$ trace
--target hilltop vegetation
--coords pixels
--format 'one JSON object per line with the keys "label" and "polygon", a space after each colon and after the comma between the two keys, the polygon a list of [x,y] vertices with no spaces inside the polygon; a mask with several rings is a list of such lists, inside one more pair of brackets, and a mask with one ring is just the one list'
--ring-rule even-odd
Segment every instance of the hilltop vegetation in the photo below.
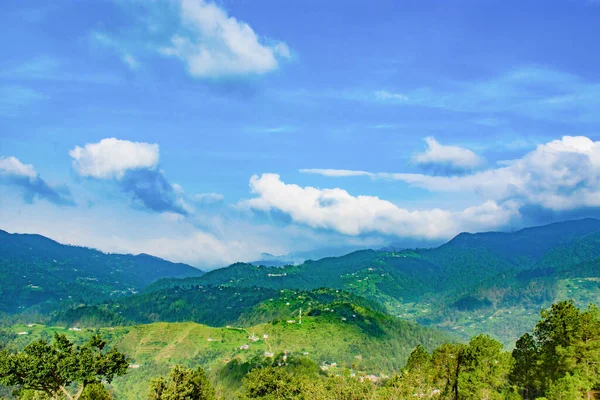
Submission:
{"label": "hilltop vegetation", "polygon": [[245,326],[297,317],[302,309],[305,316],[320,312],[326,308],[332,308],[336,305],[346,303],[384,313],[384,308],[378,304],[347,292],[324,288],[311,291],[279,290],[260,288],[242,288],[223,286],[187,286],[169,288],[132,296],[124,297],[98,305],[74,307],[56,314],[51,320],[53,324],[72,326],[103,327],[158,322],[195,322],[212,326],[223,326],[228,325]]}
{"label": "hilltop vegetation", "polygon": [[261,287],[271,290],[294,289],[311,290],[326,285],[331,288],[348,291],[380,304],[392,315],[449,330],[465,338],[485,332],[509,345],[534,324],[539,310],[555,301],[572,298],[581,306],[600,301],[599,292],[594,279],[600,276],[600,220],[585,219],[526,229],[512,233],[496,233],[461,234],[438,248],[395,251],[362,250],[340,257],[327,258],[298,265],[275,268],[238,263],[226,268],[211,271],[198,278],[176,279],[162,279],[146,288],[147,293],[176,286],[182,288],[200,285],[216,285],[238,289]]}
{"label": "hilltop vegetation", "polygon": [[[407,357],[402,353],[405,346],[397,347],[385,337],[361,334],[359,341],[354,342],[357,325],[341,324],[339,318],[307,317],[303,324],[266,324],[253,327],[250,335],[247,330],[236,328],[212,328],[191,323],[168,324],[164,323],[106,330],[109,340],[134,360],[127,375],[115,379],[107,392],[102,386],[93,388],[105,398],[196,399],[259,399],[282,400],[369,399],[386,400],[410,398],[445,399],[589,399],[600,386],[600,312],[594,305],[581,311],[570,301],[564,301],[544,310],[532,333],[523,334],[512,353],[505,352],[501,343],[483,334],[473,337],[466,344],[425,342],[425,346],[417,344]],[[32,346],[48,346],[44,340],[26,346],[24,352],[19,351],[23,338],[13,338],[8,343],[10,349],[0,353],[0,382],[17,384],[16,390],[32,388],[17,382],[30,379],[30,371],[23,375],[11,366],[14,359],[45,359],[45,355],[32,352]],[[102,353],[101,348],[97,359],[83,366],[85,371],[105,371],[97,368],[109,354],[114,354],[122,368],[123,355],[119,352]],[[69,331],[67,335],[54,335],[59,342],[82,341],[88,333]],[[31,336],[38,336],[57,328],[32,327]],[[102,343],[97,336],[87,343],[74,348],[83,352],[90,343]],[[37,381],[45,382],[46,376],[31,375]],[[97,372],[89,384],[98,384]],[[361,351],[360,357],[349,357],[357,350]],[[379,374],[366,374],[373,369],[379,369]],[[262,339],[248,340],[262,333]]]}
{"label": "hilltop vegetation", "polygon": [[157,279],[168,277],[180,277],[199,276],[202,272],[188,265],[173,263],[146,254],[136,255],[108,254],[88,248],[63,245],[39,235],[29,235],[11,234],[0,230],[0,313],[15,313],[37,309],[48,310],[70,304],[85,302],[92,302],[138,292]]}
{"label": "hilltop vegetation", "polygon": [[[91,333],[98,333],[130,358],[129,374],[115,379],[106,393],[96,386],[92,389],[121,398],[145,398],[150,380],[170,374],[172,378],[154,381],[159,397],[178,390],[173,379],[184,379],[199,391],[210,380],[219,398],[328,398],[385,399],[414,397],[439,398],[531,398],[545,396],[579,399],[580,394],[597,388],[595,362],[585,361],[599,356],[600,326],[597,308],[591,307],[581,313],[577,308],[600,302],[600,220],[581,220],[507,233],[462,234],[438,248],[395,251],[360,250],[341,257],[332,257],[293,266],[270,267],[239,263],[204,274],[188,266],[170,263],[150,256],[112,255],[89,249],[65,246],[36,235],[9,235],[0,231],[0,313],[5,329],[0,330],[0,347],[11,353],[22,351],[34,338],[49,341],[57,332],[82,347]],[[536,326],[540,310],[567,298],[544,313]],[[273,388],[291,393],[289,397],[277,397]],[[515,349],[511,355],[503,350],[503,345]]]}
{"label": "hilltop vegetation", "polygon": [[[430,350],[451,339],[446,334],[393,318],[387,314],[345,301],[347,296],[336,297],[326,290],[299,299],[303,294],[288,291],[285,297],[261,304],[262,308],[289,309],[286,318],[245,327],[230,326],[217,328],[193,323],[160,323],[98,329],[108,341],[129,356],[136,368],[131,369],[127,375],[114,381],[114,393],[121,398],[143,398],[147,390],[148,378],[166,374],[170,365],[177,363],[192,367],[203,366],[214,380],[228,382],[219,391],[230,393],[242,383],[236,376],[266,357],[273,361],[279,353],[292,357],[308,357],[319,365],[325,365],[333,371],[347,369],[364,372],[390,374],[400,369],[415,346],[422,344]],[[64,333],[76,343],[91,332],[97,332],[93,329],[71,330],[55,327],[14,325],[6,334],[10,337],[6,342],[8,350],[17,351],[34,338],[49,337],[56,332]],[[310,298],[323,300],[314,303],[312,308],[307,308],[301,322],[295,308]],[[28,335],[15,335],[26,331]],[[292,293],[296,301],[291,298]]]}

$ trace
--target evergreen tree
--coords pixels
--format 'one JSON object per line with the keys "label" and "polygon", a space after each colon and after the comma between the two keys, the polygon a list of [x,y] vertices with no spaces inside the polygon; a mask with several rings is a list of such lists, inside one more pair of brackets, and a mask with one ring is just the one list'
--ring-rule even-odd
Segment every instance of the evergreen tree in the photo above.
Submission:
{"label": "evergreen tree", "polygon": [[577,376],[567,373],[565,376],[551,383],[546,398],[549,400],[583,400],[584,398],[583,393],[588,391],[589,388],[586,387],[586,381]]}
{"label": "evergreen tree", "polygon": [[540,353],[540,375],[543,390],[547,390],[551,382],[561,378],[568,372],[569,366],[564,363],[564,357],[568,355],[572,350],[571,346],[576,342],[580,334],[581,316],[579,309],[575,306],[573,300],[559,302],[553,304],[549,310],[543,310],[541,313],[541,319],[537,324],[534,331]]}
{"label": "evergreen tree", "polygon": [[515,348],[512,352],[512,356],[514,360],[514,364],[510,376],[510,382],[520,388],[523,396],[526,399],[536,398],[540,391],[540,386],[539,377],[540,371],[538,366],[539,354],[538,347],[534,337],[530,333],[525,333],[516,343]]}
{"label": "evergreen tree", "polygon": [[502,344],[486,335],[480,335],[471,339],[468,346],[465,349],[459,365],[459,375],[458,379],[459,395],[460,399],[486,400],[495,399],[502,399],[501,391],[507,388],[508,384],[508,374],[510,370],[512,360],[509,354],[502,351]]}
{"label": "evergreen tree", "polygon": [[435,385],[441,392],[442,399],[458,399],[458,379],[460,370],[459,367],[463,357],[465,346],[461,344],[454,344],[446,343],[435,349],[432,355],[432,362],[434,370],[434,379]]}
{"label": "evergreen tree", "polygon": [[242,399],[274,399],[289,400],[301,398],[302,392],[300,382],[292,375],[280,367],[267,367],[263,368],[256,368],[246,375],[243,380],[244,389]]}
{"label": "evergreen tree", "polygon": [[154,400],[216,400],[216,396],[215,391],[204,370],[199,367],[195,370],[176,365],[172,369],[167,380],[162,377],[152,381],[149,395],[149,399]]}

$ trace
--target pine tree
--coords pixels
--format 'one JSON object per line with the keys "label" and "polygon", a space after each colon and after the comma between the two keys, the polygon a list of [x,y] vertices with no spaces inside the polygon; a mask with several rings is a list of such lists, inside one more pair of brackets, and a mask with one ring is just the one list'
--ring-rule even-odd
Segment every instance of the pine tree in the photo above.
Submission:
{"label": "pine tree", "polygon": [[150,387],[149,399],[154,400],[216,400],[216,396],[215,391],[204,370],[200,367],[195,370],[176,365],[172,369],[167,380],[162,377],[152,381]]}

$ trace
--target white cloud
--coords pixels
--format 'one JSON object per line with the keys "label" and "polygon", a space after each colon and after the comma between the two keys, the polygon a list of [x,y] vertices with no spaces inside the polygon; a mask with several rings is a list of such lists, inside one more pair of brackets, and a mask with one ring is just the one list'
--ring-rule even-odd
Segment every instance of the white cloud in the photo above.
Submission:
{"label": "white cloud", "polygon": [[33,165],[27,164],[23,164],[18,158],[12,157],[0,157],[0,175],[11,176],[26,177],[30,179],[35,179],[38,175]]}
{"label": "white cloud", "polygon": [[90,38],[93,42],[120,55],[121,60],[132,70],[138,69],[140,65],[139,61],[129,52],[128,47],[132,47],[125,41],[116,39],[105,33],[101,32],[91,32]]}
{"label": "white cloud", "polygon": [[460,211],[451,211],[439,209],[417,210],[410,211],[399,207],[388,201],[372,196],[353,196],[346,191],[338,188],[332,189],[321,189],[288,184],[281,181],[278,174],[264,174],[260,176],[253,176],[250,181],[250,187],[256,197],[240,203],[241,207],[267,212],[277,210],[289,215],[294,222],[316,228],[330,229],[346,235],[359,235],[369,233],[389,235],[418,237],[432,239],[449,237],[463,230],[487,229],[504,225],[519,213],[509,203],[501,206],[492,201]]}
{"label": "white cloud", "polygon": [[339,235],[315,231],[309,228],[293,225],[281,227],[244,219],[236,213],[228,215],[212,212],[200,213],[185,218],[178,214],[168,212],[157,214],[133,210],[116,199],[86,207],[54,207],[44,202],[28,204],[13,192],[6,192],[0,185],[0,198],[2,202],[0,209],[1,228],[10,232],[35,233],[50,237],[62,243],[92,247],[108,252],[125,253],[147,253],[173,261],[186,263],[206,269],[226,266],[235,262],[261,259],[261,253],[284,254],[294,251],[310,250],[323,247],[323,243],[332,246],[352,245],[361,246],[383,246],[386,242],[376,238],[349,238]]}
{"label": "white cloud", "polygon": [[312,170],[312,172],[328,176],[368,176],[374,179],[398,180],[434,192],[476,193],[484,200],[502,205],[511,203],[511,207],[534,206],[557,212],[572,211],[588,208],[600,208],[600,141],[595,141],[583,136],[565,136],[561,139],[538,145],[535,149],[518,159],[500,162],[500,167],[458,176],[441,176],[411,173],[372,173],[363,171],[329,170],[324,171]]}
{"label": "white cloud", "polygon": [[408,102],[410,101],[409,97],[403,94],[399,93],[395,93],[385,90],[380,90],[375,92],[375,98],[378,100],[385,101],[404,102]]}
{"label": "white cloud", "polygon": [[97,143],[91,143],[87,144],[83,147],[77,146],[68,153],[73,159],[73,168],[80,175],[86,177],[91,177],[99,179],[121,179],[126,171],[138,169],[149,169],[154,168],[158,165],[159,157],[159,146],[156,144],[152,144],[140,142],[134,142],[112,138],[106,138]]}
{"label": "white cloud", "polygon": [[313,174],[326,176],[331,177],[346,177],[361,176],[365,176],[374,177],[376,174],[368,172],[357,170],[351,170],[329,169],[300,169],[299,172],[309,174]]}
{"label": "white cloud", "polygon": [[184,28],[177,34],[172,36],[170,45],[158,50],[162,55],[178,57],[186,63],[189,73],[198,78],[230,76],[253,74],[263,74],[277,69],[281,58],[290,58],[290,50],[283,42],[261,41],[259,37],[249,25],[230,16],[223,10],[213,3],[209,3],[202,0],[179,0],[180,16]]}
{"label": "white cloud", "polygon": [[156,214],[132,210],[125,205],[118,202],[112,202],[108,204],[97,204],[90,208],[86,207],[69,208],[63,207],[53,207],[45,203],[28,204],[23,202],[15,195],[8,194],[3,200],[0,214],[1,228],[10,232],[37,233],[54,239],[62,243],[96,248],[106,252],[135,254],[142,253],[150,254],[173,261],[186,263],[203,268],[212,268],[225,266],[237,261],[250,260],[260,256],[261,251],[282,250],[276,245],[270,245],[266,238],[249,234],[247,230],[243,232],[234,231],[225,238],[197,227],[177,214],[169,213]]}
{"label": "white cloud", "polygon": [[122,57],[122,59],[127,65],[131,70],[135,70],[139,68],[140,65],[136,58],[135,58],[130,54],[124,54]]}
{"label": "white cloud", "polygon": [[514,200],[523,205],[535,205],[555,211],[572,210],[583,207],[600,207],[600,142],[595,142],[586,137],[576,137],[566,136],[561,139],[542,144],[520,159],[513,160],[505,167],[478,172],[470,175],[450,177],[433,176],[421,174],[378,174],[379,177],[399,180],[433,191],[459,192],[474,191],[487,199],[498,201]]}
{"label": "white cloud", "polygon": [[202,194],[197,194],[193,196],[193,199],[198,202],[202,204],[214,204],[222,202],[224,199],[224,195],[223,195],[219,193],[200,193]]}
{"label": "white cloud", "polygon": [[67,206],[73,206],[74,204],[70,191],[67,187],[55,187],[50,185],[43,179],[39,175],[33,165],[23,163],[14,156],[4,157],[0,156],[0,184],[18,188],[26,201],[31,203],[36,199],[44,199],[56,205]]}
{"label": "white cloud", "polygon": [[442,145],[432,137],[426,137],[425,141],[427,145],[427,149],[422,153],[417,154],[413,159],[414,163],[424,168],[433,170],[436,172],[443,172],[449,174],[466,171],[475,169],[485,164],[486,160],[468,149],[457,146]]}

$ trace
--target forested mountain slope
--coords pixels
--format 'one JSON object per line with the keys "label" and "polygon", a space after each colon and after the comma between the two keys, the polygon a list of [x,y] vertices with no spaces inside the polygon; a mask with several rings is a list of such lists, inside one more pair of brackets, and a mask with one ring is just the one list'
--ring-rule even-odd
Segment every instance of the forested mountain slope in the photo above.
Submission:
{"label": "forested mountain slope", "polygon": [[[321,365],[326,365],[334,371],[349,368],[367,373],[384,373],[389,375],[403,367],[412,349],[420,344],[430,351],[453,338],[446,333],[392,317],[383,312],[350,302],[351,298],[347,295],[337,296],[331,291],[326,290],[310,294],[288,291],[272,302],[265,302],[253,312],[264,313],[263,320],[269,320],[273,308],[285,313],[267,323],[256,323],[244,326],[211,327],[194,323],[159,323],[99,329],[103,336],[132,358],[133,367],[126,376],[113,382],[118,398],[129,399],[146,398],[148,379],[165,374],[173,363],[180,363],[192,367],[203,366],[215,377],[245,372],[245,363],[251,364],[265,357],[281,357],[285,353],[287,357],[307,357]],[[40,337],[49,338],[55,332],[65,333],[77,343],[97,329],[67,330],[66,328],[16,325],[5,331],[5,345],[12,351],[20,350],[27,343]],[[297,312],[300,305],[306,306],[301,322]],[[240,386],[240,376],[233,380]],[[16,335],[17,332],[27,332],[27,335]],[[230,381],[226,389],[232,390]]]}
{"label": "forested mountain slope", "polygon": [[524,331],[530,328],[541,307],[545,307],[569,294],[576,299],[597,300],[593,285],[580,285],[575,288],[567,279],[586,278],[588,283],[600,277],[595,261],[600,259],[600,221],[595,219],[583,219],[524,229],[513,233],[496,232],[459,235],[447,243],[434,249],[405,250],[396,252],[368,250],[357,251],[347,255],[306,262],[302,265],[277,268],[256,266],[241,263],[209,272],[202,277],[177,280],[163,279],[149,286],[147,292],[177,286],[183,287],[195,285],[220,285],[235,288],[263,287],[276,290],[290,288],[308,290],[324,286],[348,291],[380,303],[392,314],[427,324],[434,324],[457,332],[465,336],[487,331],[509,345]]}
{"label": "forested mountain slope", "polygon": [[181,277],[200,276],[202,272],[188,265],[169,262],[165,260],[145,254],[135,255],[109,254],[83,247],[64,245],[39,235],[19,234],[11,234],[0,230],[0,312],[14,313],[49,301],[53,303],[62,302],[96,301],[124,294],[135,293],[158,279],[166,277]]}

